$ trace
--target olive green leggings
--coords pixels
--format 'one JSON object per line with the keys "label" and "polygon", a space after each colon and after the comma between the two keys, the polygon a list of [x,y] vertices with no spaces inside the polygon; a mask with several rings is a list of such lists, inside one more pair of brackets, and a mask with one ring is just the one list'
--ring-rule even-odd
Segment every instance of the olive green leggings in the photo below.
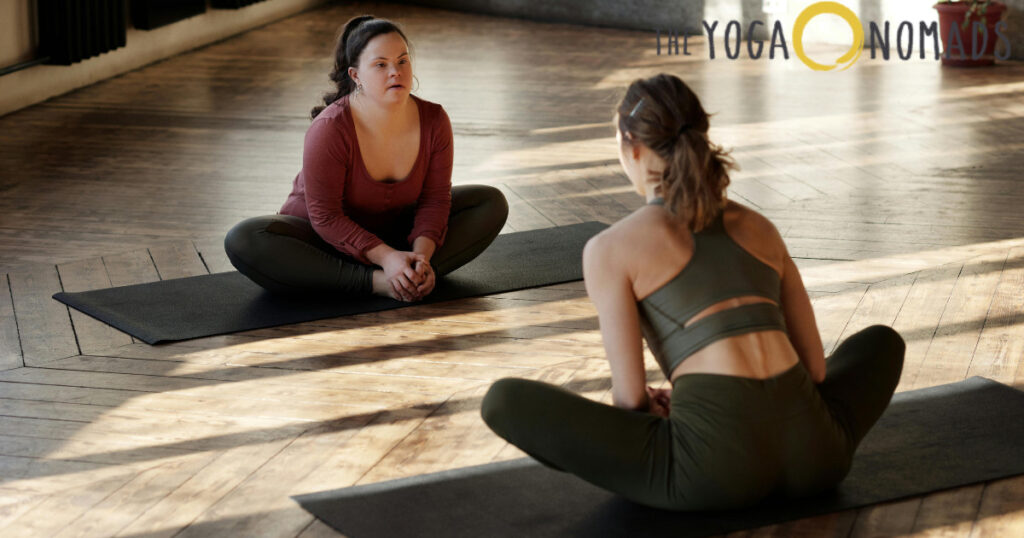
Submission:
{"label": "olive green leggings", "polygon": [[[225,249],[230,261],[241,273],[268,290],[284,294],[334,292],[352,295],[367,295],[372,293],[372,273],[375,268],[361,263],[335,249],[317,234],[308,220],[290,215],[269,215],[246,219],[232,228],[225,237]],[[436,274],[442,276],[469,262],[485,250],[500,232],[508,215],[508,205],[500,190],[486,185],[465,185],[452,188],[452,203],[445,242],[437,250],[430,260]],[[411,213],[408,219],[400,219],[382,240],[399,250],[411,250],[405,239],[412,226]]]}
{"label": "olive green leggings", "polygon": [[901,337],[889,327],[872,326],[846,339],[828,360],[826,380],[816,386],[801,363],[777,376],[763,380],[715,374],[686,374],[674,381],[669,418],[613,407],[542,382],[511,378],[496,381],[484,398],[481,411],[484,421],[499,435],[548,466],[568,472],[639,503],[672,510],[709,510],[745,507],[771,496],[805,496],[832,488],[846,476],[857,445],[887,407],[900,377],[905,346]]}

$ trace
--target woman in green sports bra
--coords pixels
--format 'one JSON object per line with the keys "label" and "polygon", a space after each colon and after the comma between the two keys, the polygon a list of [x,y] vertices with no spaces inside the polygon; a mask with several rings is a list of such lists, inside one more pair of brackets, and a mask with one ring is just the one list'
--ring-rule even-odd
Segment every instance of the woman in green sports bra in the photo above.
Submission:
{"label": "woman in green sports bra", "polygon": [[[724,150],[708,140],[709,120],[696,95],[677,77],[664,74],[632,83],[615,113],[621,162],[628,177],[648,204],[592,239],[582,253],[586,288],[597,310],[612,377],[612,407],[549,384],[515,378],[500,379],[489,390],[482,404],[483,419],[495,432],[546,465],[571,473],[641,504],[675,510],[729,509],[747,506],[773,496],[807,496],[832,488],[847,474],[855,448],[889,403],[903,367],[904,341],[890,327],[872,326],[848,338],[826,360],[806,289],[778,231],[765,217],[725,197],[733,162]],[[646,341],[673,388],[656,390],[646,386],[642,339]]]}

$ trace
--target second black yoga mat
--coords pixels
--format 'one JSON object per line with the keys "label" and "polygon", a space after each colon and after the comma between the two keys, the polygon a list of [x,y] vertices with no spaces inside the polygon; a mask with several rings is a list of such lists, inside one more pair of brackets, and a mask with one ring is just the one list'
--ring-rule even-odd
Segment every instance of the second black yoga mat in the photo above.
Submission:
{"label": "second black yoga mat", "polygon": [[528,458],[300,496],[295,498],[303,507],[345,535],[354,538],[405,536],[486,537],[635,536],[697,537],[730,532],[829,513],[1024,473],[1024,392],[984,378],[975,377],[962,382],[897,394],[881,419],[864,440],[855,457],[851,471],[835,493],[817,498],[783,502],[747,510],[695,513],[669,512],[633,504],[568,474],[550,470]]}
{"label": "second black yoga mat", "polygon": [[[237,271],[75,293],[57,293],[54,298],[149,344],[208,336],[402,307],[410,304],[381,297],[354,298],[341,296],[290,298],[270,294]],[[602,223],[588,222],[579,224],[500,235],[480,256],[461,268],[439,280],[434,292],[422,304],[574,281],[582,279],[581,256],[585,241],[606,227]]]}

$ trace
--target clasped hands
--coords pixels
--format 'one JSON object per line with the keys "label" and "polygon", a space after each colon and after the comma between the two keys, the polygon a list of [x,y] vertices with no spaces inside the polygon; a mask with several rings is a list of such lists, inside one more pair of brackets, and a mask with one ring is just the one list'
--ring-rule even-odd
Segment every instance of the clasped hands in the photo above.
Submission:
{"label": "clasped hands", "polygon": [[647,385],[646,390],[648,398],[648,412],[661,417],[668,417],[670,412],[671,404],[671,389],[656,389]]}
{"label": "clasped hands", "polygon": [[433,290],[436,282],[436,277],[433,269],[425,255],[415,252],[392,250],[382,260],[381,267],[391,291],[390,295],[394,298],[406,302],[412,302],[421,300]]}

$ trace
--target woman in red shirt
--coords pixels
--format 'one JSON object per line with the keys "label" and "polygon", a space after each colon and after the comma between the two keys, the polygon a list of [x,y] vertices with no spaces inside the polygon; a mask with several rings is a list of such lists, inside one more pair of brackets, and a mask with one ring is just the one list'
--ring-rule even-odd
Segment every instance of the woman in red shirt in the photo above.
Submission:
{"label": "woman in red shirt", "polygon": [[294,180],[293,189],[278,214],[247,219],[230,230],[224,242],[227,255],[238,270],[263,287],[276,292],[339,292],[356,295],[375,293],[404,301],[419,301],[433,290],[436,277],[452,271],[478,256],[499,233],[507,218],[508,204],[499,189],[483,185],[451,186],[453,151],[451,122],[441,106],[410,94],[413,77],[407,39],[394,22],[365,15],[348,20],[336,47],[335,66],[330,76],[338,90],[324,95],[324,105],[312,109],[313,122],[305,137],[302,169]]}

